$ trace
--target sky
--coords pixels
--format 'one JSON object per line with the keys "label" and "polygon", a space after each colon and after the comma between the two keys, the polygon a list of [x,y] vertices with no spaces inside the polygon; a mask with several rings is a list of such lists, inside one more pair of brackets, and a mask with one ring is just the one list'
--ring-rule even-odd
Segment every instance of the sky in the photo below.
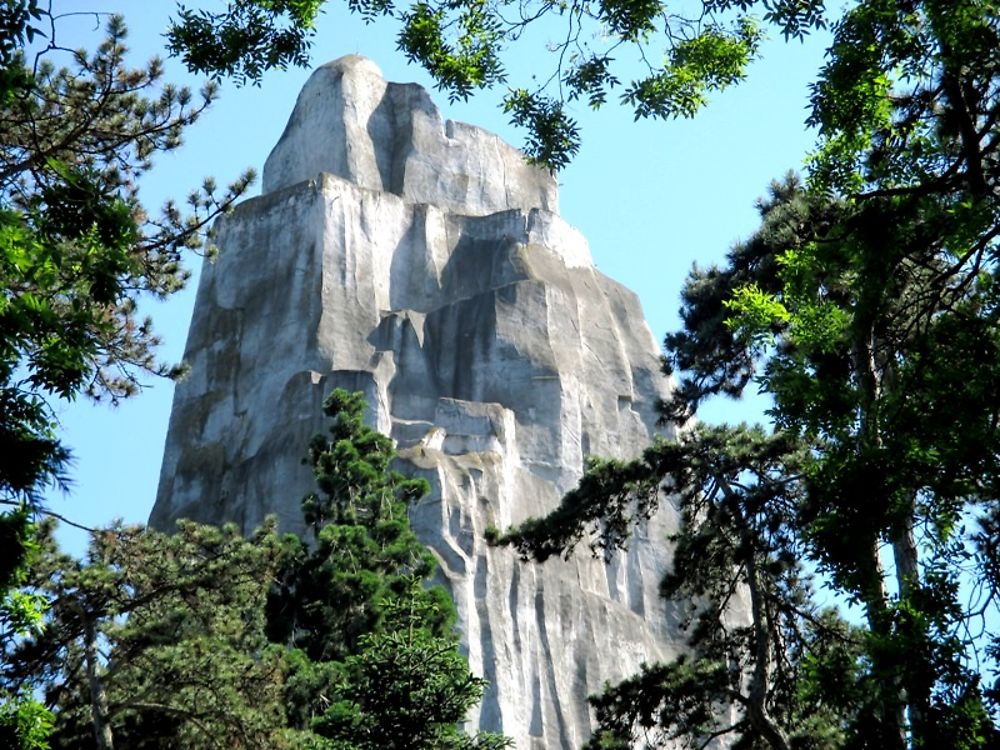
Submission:
{"label": "sky", "polygon": [[[597,269],[637,292],[655,339],[679,326],[680,289],[691,266],[721,262],[728,247],[757,228],[756,198],[764,194],[770,181],[800,167],[816,136],[805,127],[808,88],[823,60],[824,38],[786,43],[779,37],[766,42],[745,83],[714,97],[710,106],[691,121],[633,121],[632,113],[612,100],[596,114],[580,103],[570,111],[582,128],[583,144],[573,163],[559,174],[561,215],[587,237]],[[145,522],[155,497],[173,390],[171,382],[148,377],[142,394],[115,407],[80,402],[58,406],[62,437],[74,454],[71,491],[49,495],[50,509],[84,526],[99,527],[119,518],[129,523]],[[309,69],[269,72],[259,86],[238,87],[224,81],[219,101],[187,133],[184,147],[159,157],[141,186],[143,202],[153,209],[172,196],[180,201],[208,175],[224,185],[249,166],[259,173],[271,148],[278,140]],[[395,49],[395,29],[390,22],[366,26],[347,13],[346,4],[332,0],[320,22],[311,58],[314,66],[353,52],[372,58],[382,69],[387,80],[432,85],[427,75]],[[130,45],[136,65],[154,55],[164,55],[163,36],[174,2],[55,0],[55,8],[64,12],[123,13],[130,30]],[[202,259],[193,255],[187,261],[195,273],[187,288],[165,303],[147,302],[144,306],[164,340],[160,357],[170,362],[181,361]],[[445,117],[485,127],[518,146],[524,137],[497,107],[505,89],[499,87],[451,105],[439,91],[433,94]],[[547,31],[541,30],[507,55],[512,84],[527,85],[532,72],[551,70],[555,60],[545,49]],[[93,13],[83,13],[60,20],[57,42],[64,47],[92,46],[105,19]],[[709,422],[760,418],[760,400],[744,404],[712,403],[699,416]],[[187,75],[178,60],[167,60],[165,80],[198,88],[201,80]],[[62,541],[72,552],[82,551],[85,535],[64,527]],[[250,193],[259,194],[259,180]]]}

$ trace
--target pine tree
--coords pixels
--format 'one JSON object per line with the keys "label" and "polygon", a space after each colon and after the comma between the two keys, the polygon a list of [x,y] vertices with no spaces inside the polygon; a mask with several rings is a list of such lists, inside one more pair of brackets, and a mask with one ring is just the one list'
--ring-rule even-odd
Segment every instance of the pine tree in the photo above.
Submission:
{"label": "pine tree", "polygon": [[[309,448],[307,461],[313,468],[319,492],[306,497],[301,505],[311,538],[285,537],[287,572],[269,604],[271,640],[302,649],[313,662],[337,661],[356,651],[359,637],[377,629],[382,618],[381,603],[412,591],[411,579],[426,581],[435,569],[434,558],[409,527],[408,506],[430,491],[425,479],[408,479],[390,467],[395,454],[392,441],[364,423],[364,395],[337,389],[324,401],[324,412],[332,421],[328,436],[316,435]],[[453,616],[450,606],[442,606],[442,614],[434,627],[439,634],[450,628]],[[445,605],[449,597],[438,587],[419,594],[433,604]]]}
{"label": "pine tree", "polygon": [[[178,370],[155,360],[157,340],[149,321],[138,317],[135,304],[142,293],[162,298],[180,288],[189,275],[181,264],[183,250],[199,248],[208,223],[240,195],[252,179],[248,173],[220,195],[210,179],[188,200],[193,211],[186,215],[170,202],[158,217],[138,201],[138,181],[152,166],[155,156],[179,147],[184,129],[196,121],[217,95],[211,85],[196,100],[189,90],[162,84],[162,65],[155,57],[145,68],[131,69],[125,64],[127,31],[120,16],[109,19],[105,38],[91,54],[84,50],[73,53],[71,65],[57,69],[47,58],[59,48],[57,20],[31,0],[12,0],[0,52],[0,129],[4,133],[0,159],[0,355],[0,501],[36,500],[39,488],[62,479],[66,455],[55,434],[49,399],[70,400],[81,394],[113,401],[136,393],[141,372],[176,376]],[[29,63],[25,56],[26,42],[48,37]]]}
{"label": "pine tree", "polygon": [[391,440],[365,424],[363,394],[337,389],[324,402],[324,413],[333,420],[328,434],[314,437],[307,456],[320,491],[303,499],[303,511],[312,539],[285,538],[285,567],[269,603],[270,636],[277,642],[293,648],[286,692],[292,726],[332,740],[332,747],[392,747],[433,750],[452,748],[494,748],[507,746],[507,739],[487,733],[466,737],[455,726],[481,697],[485,682],[472,676],[453,636],[454,608],[445,589],[429,584],[437,565],[429,550],[420,543],[409,526],[408,506],[427,494],[429,486],[424,479],[409,479],[391,467],[396,454]]}
{"label": "pine tree", "polygon": [[385,603],[383,624],[379,631],[361,637],[358,652],[344,659],[334,687],[335,701],[314,724],[314,731],[331,741],[331,748],[347,750],[495,750],[512,745],[508,738],[489,733],[466,736],[456,725],[465,720],[468,710],[480,700],[487,682],[470,674],[466,660],[460,655],[454,636],[435,635],[433,625],[439,618],[439,611],[424,597],[421,585],[414,579],[410,591]]}

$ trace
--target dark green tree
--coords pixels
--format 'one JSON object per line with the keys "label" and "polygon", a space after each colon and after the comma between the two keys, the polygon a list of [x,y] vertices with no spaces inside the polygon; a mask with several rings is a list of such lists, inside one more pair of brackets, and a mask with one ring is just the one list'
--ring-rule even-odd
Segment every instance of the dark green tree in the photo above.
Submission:
{"label": "dark green tree", "polygon": [[55,748],[215,748],[222,745],[246,748],[285,748],[282,651],[269,646],[265,633],[265,601],[280,559],[280,546],[272,522],[249,539],[240,538],[233,526],[222,529],[182,522],[172,536],[141,528],[113,528],[94,532],[85,560],[75,560],[56,550],[51,524],[46,524],[24,590],[44,598],[46,605],[44,628],[24,639],[4,632],[2,684],[9,692],[39,691],[55,720],[48,746]]}
{"label": "dark green tree", "polygon": [[391,440],[366,424],[363,394],[337,389],[324,402],[324,413],[333,420],[328,434],[314,437],[306,460],[313,468],[319,492],[303,499],[303,514],[312,539],[284,537],[284,564],[268,605],[270,637],[291,650],[286,695],[291,727],[329,739],[334,748],[396,747],[432,750],[505,747],[508,741],[492,734],[463,735],[455,727],[480,698],[486,682],[471,675],[453,634],[454,608],[445,589],[429,585],[437,564],[428,549],[419,542],[409,525],[408,508],[430,490],[425,479],[409,479],[391,467],[396,454]]}
{"label": "dark green tree", "polygon": [[[435,560],[409,527],[408,506],[429,492],[429,485],[423,479],[408,479],[390,467],[396,453],[391,440],[364,423],[364,395],[337,389],[324,402],[324,413],[332,419],[328,435],[317,435],[310,444],[307,461],[313,468],[319,493],[307,495],[302,504],[309,537],[286,536],[286,572],[269,603],[271,640],[301,649],[315,662],[339,661],[357,650],[359,637],[378,629],[382,618],[381,603],[414,592],[410,580],[426,581],[435,569]],[[435,633],[444,633],[452,626],[452,609],[444,590],[438,587],[418,593],[430,603],[442,604],[442,614],[435,626]]]}
{"label": "dark green tree", "polygon": [[[822,134],[807,187],[787,178],[761,203],[762,229],[732,251],[723,267],[695,270],[684,289],[683,330],[666,338],[667,370],[681,375],[673,400],[662,406],[665,418],[684,423],[705,398],[759,388],[771,398],[772,435],[741,427],[693,428],[675,445],[656,445],[638,463],[599,463],[556,513],[505,536],[526,554],[541,557],[570,548],[590,528],[599,530],[606,549],[623,543],[633,520],[662,502],[663,485],[676,493],[687,525],[677,538],[678,560],[664,593],[707,596],[692,638],[692,662],[656,667],[598,699],[599,741],[612,748],[652,726],[693,738],[731,730],[748,746],[793,747],[818,734],[805,720],[833,707],[823,733],[834,747],[984,747],[997,743],[997,670],[995,553],[1000,474],[998,276],[998,101],[1000,23],[993,2],[869,2],[853,2],[835,28],[828,61],[813,88],[812,119]],[[800,578],[799,560],[842,600],[860,604],[864,626],[858,630],[830,626],[809,589],[787,584]],[[727,669],[731,701],[742,706],[741,719],[729,728],[710,716],[711,701],[727,694],[714,687],[692,704],[678,684],[713,684],[697,676]],[[747,637],[720,657],[711,628],[724,628],[725,594],[740,589],[749,596]],[[837,676],[835,692],[817,691],[817,669]]]}
{"label": "dark green tree", "polygon": [[480,700],[487,682],[470,674],[466,660],[460,655],[454,635],[436,635],[434,623],[440,619],[439,608],[425,597],[422,585],[414,579],[410,591],[385,602],[380,630],[361,637],[358,651],[343,661],[334,686],[335,701],[314,724],[314,731],[331,740],[331,747],[340,750],[492,750],[511,746],[509,738],[485,732],[470,736],[459,731],[458,724],[465,720],[468,710]]}

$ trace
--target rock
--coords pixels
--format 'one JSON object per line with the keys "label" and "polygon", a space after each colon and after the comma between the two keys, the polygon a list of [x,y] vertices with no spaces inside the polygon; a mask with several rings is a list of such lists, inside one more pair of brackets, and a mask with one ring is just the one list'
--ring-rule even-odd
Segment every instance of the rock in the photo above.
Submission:
{"label": "rock", "polygon": [[373,424],[397,441],[403,471],[429,479],[434,491],[412,510],[413,526],[441,561],[441,576],[457,603],[462,641],[473,670],[492,682],[470,725],[508,733],[522,750],[579,747],[591,733],[586,695],[681,647],[677,613],[657,595],[658,583],[669,562],[664,538],[677,524],[670,508],[651,519],[627,551],[607,564],[580,553],[570,560],[523,564],[508,550],[487,547],[483,532],[547,513],[580,478],[586,455],[630,457],[648,445],[656,428],[655,403],[670,387],[659,373],[658,350],[634,294],[594,270],[585,239],[556,214],[556,185],[549,174],[526,165],[515,150],[479,128],[443,122],[426,92],[414,85],[386,84],[372,62],[350,56],[320,68],[305,85],[288,126],[265,167],[265,195],[242,204],[218,225],[219,259],[204,266],[185,356],[192,373],[177,387],[152,525],[165,528],[180,516],[208,522],[237,521],[248,531],[273,512],[284,529],[301,529],[299,501],[313,487],[309,470],[300,463],[311,435],[324,429],[320,402],[336,386],[365,391]]}
{"label": "rock", "polygon": [[411,204],[427,203],[464,214],[486,214],[513,208],[558,210],[557,186],[552,175],[527,165],[522,154],[488,131],[453,121],[444,122],[426,90],[415,84],[387,83],[375,63],[358,56],[348,56],[322,66],[310,77],[300,94],[285,131],[263,168],[263,191],[267,193],[311,179],[321,172],[337,175],[363,188],[396,194]]}

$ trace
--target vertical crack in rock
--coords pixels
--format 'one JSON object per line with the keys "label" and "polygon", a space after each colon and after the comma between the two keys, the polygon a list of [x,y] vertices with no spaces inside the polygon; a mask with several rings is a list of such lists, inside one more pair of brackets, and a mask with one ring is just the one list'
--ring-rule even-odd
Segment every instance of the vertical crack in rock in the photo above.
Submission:
{"label": "vertical crack in rock", "polygon": [[557,215],[557,186],[551,175],[526,164],[519,152],[485,130],[444,120],[423,88],[386,82],[373,62],[352,55],[319,68],[307,82],[278,144],[265,164],[263,196],[245,202],[218,224],[219,259],[203,269],[185,355],[192,374],[177,387],[152,524],[164,528],[181,516],[209,522],[237,521],[248,531],[273,512],[284,529],[301,529],[300,499],[313,488],[310,470],[300,463],[311,435],[325,428],[319,405],[334,386],[365,392],[369,421],[397,441],[402,471],[429,479],[433,492],[412,510],[413,527],[441,560],[441,577],[455,598],[463,644],[472,668],[493,683],[469,725],[504,731],[523,749],[580,747],[591,732],[585,696],[635,671],[640,663],[670,657],[681,645],[676,612],[658,597],[657,585],[668,563],[664,540],[678,522],[669,507],[650,519],[627,552],[608,565],[582,554],[540,566],[521,563],[509,550],[489,548],[482,537],[489,524],[504,527],[550,511],[581,476],[586,455],[633,457],[649,444],[656,428],[655,404],[670,388],[659,372],[659,353],[634,294],[595,271],[585,239]]}

